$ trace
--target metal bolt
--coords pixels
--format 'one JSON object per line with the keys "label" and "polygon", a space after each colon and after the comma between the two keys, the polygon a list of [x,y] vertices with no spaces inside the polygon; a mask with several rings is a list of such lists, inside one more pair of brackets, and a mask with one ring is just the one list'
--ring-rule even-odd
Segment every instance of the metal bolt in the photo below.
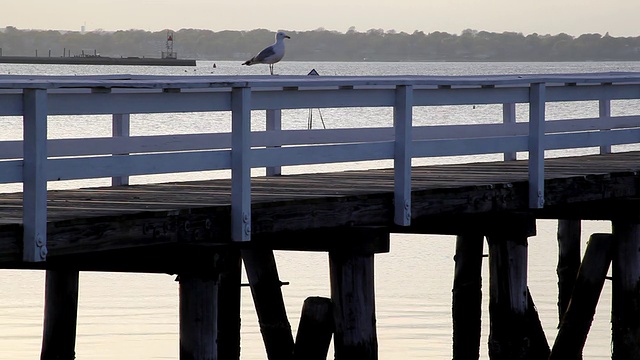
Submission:
{"label": "metal bolt", "polygon": [[205,229],[209,230],[211,227],[211,221],[210,219],[206,219],[205,222]]}
{"label": "metal bolt", "polygon": [[35,241],[36,239],[36,244],[38,247],[42,247],[44,244],[44,240],[41,235],[37,235]]}
{"label": "metal bolt", "polygon": [[404,204],[404,208],[408,210],[409,210],[411,205],[409,201],[410,200],[406,200]]}
{"label": "metal bolt", "polygon": [[243,213],[243,221],[244,223],[248,223],[249,221],[249,215],[247,213]]}
{"label": "metal bolt", "polygon": [[48,250],[46,246],[42,246],[40,249],[40,256],[42,259],[46,259],[48,252]]}
{"label": "metal bolt", "polygon": [[251,233],[251,226],[248,224],[246,224],[244,228],[245,235],[250,235]]}
{"label": "metal bolt", "polygon": [[188,232],[190,231],[190,223],[189,221],[185,221],[184,226],[184,230]]}

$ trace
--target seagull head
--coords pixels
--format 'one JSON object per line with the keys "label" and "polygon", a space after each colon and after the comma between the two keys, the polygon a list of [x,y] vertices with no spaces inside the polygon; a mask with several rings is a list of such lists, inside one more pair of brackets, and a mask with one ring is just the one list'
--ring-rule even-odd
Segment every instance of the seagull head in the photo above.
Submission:
{"label": "seagull head", "polygon": [[280,32],[277,32],[275,37],[276,39],[276,41],[281,41],[286,38],[289,39],[290,39],[290,36],[286,35],[286,33],[282,31],[278,31]]}

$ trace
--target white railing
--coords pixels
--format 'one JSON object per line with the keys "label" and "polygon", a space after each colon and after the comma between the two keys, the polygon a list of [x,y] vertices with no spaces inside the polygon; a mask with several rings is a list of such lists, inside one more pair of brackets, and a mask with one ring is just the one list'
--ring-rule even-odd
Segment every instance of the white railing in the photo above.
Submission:
{"label": "white railing", "polygon": [[[0,77],[0,116],[23,116],[24,140],[0,141],[0,183],[24,183],[24,261],[46,260],[46,181],[111,177],[113,185],[128,184],[128,176],[229,169],[232,173],[232,237],[234,241],[248,241],[251,236],[251,200],[250,177],[252,168],[266,167],[268,175],[280,174],[282,166],[393,159],[395,179],[395,224],[409,225],[411,218],[411,162],[414,158],[502,153],[505,160],[514,160],[518,152],[529,153],[529,207],[539,208],[544,206],[544,150],[599,147],[602,152],[610,152],[612,145],[640,143],[640,115],[611,116],[611,100],[640,99],[640,73],[528,76],[420,77],[184,77]],[[393,111],[393,127],[314,130],[282,130],[282,109],[343,108],[349,107],[391,107]],[[207,112],[212,111],[232,112],[232,132],[181,135],[129,136],[129,114],[153,113]],[[415,126],[413,119],[414,107],[475,104],[503,104],[503,117],[490,124]],[[113,138],[47,139],[47,117],[51,115],[91,115],[113,114]],[[599,101],[599,117],[545,121],[545,103],[560,102]],[[251,131],[251,110],[267,110],[267,130]],[[529,104],[529,122],[516,122],[516,103]]]}

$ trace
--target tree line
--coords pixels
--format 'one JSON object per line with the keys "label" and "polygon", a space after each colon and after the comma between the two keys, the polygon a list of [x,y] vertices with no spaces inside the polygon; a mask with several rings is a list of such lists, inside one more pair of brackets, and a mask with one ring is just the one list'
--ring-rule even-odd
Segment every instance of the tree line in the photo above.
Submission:
{"label": "tree line", "polygon": [[[640,37],[614,37],[595,33],[573,36],[563,33],[554,35],[524,34],[516,32],[490,32],[467,29],[458,34],[435,31],[427,34],[421,31],[410,33],[391,30],[375,29],[359,32],[352,27],[344,33],[319,28],[311,31],[286,31],[291,37],[287,44],[287,60],[296,61],[523,61],[629,61],[640,60]],[[109,32],[100,30],[88,32],[45,30],[22,30],[9,26],[0,32],[0,46],[3,55],[36,56],[76,56],[87,51],[96,52],[103,56],[122,57],[160,57],[160,52],[166,50],[167,31],[124,30]],[[259,29],[247,31],[216,31],[193,29],[181,29],[173,33],[173,49],[180,58],[191,58],[203,60],[244,60],[274,41],[274,31]]]}

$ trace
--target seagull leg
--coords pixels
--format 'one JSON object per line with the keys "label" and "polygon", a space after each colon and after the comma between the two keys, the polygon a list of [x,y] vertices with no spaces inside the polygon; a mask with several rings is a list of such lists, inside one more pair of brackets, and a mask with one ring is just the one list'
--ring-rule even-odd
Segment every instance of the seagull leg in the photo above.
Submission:
{"label": "seagull leg", "polygon": [[270,74],[273,75],[274,75],[273,70],[273,64],[269,64]]}

